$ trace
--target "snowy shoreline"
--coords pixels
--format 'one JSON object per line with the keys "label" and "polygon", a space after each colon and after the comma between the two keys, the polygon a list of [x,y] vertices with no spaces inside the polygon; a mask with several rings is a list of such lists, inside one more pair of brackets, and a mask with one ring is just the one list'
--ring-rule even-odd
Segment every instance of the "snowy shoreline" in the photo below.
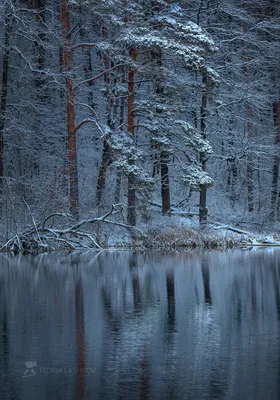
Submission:
{"label": "snowy shoreline", "polygon": [[239,234],[225,229],[218,232],[212,229],[208,228],[204,230],[196,229],[177,229],[166,232],[156,231],[139,234],[134,234],[124,237],[119,238],[115,236],[106,242],[99,242],[99,247],[84,247],[85,243],[80,243],[75,247],[69,247],[67,242],[45,242],[40,246],[23,247],[19,250],[16,246],[8,248],[3,245],[0,251],[3,253],[24,254],[52,253],[68,250],[73,251],[86,251],[90,250],[97,251],[168,251],[176,250],[177,251],[190,249],[207,250],[223,250],[240,248],[265,247],[280,247],[280,238],[276,235],[246,234]]}
{"label": "snowy shoreline", "polygon": [[201,230],[191,229],[193,230],[180,230],[167,233],[156,232],[145,234],[125,243],[116,241],[111,243],[107,248],[116,250],[121,249],[151,250],[156,251],[194,249],[225,249],[260,247],[280,247],[280,242],[275,239],[276,235],[243,235],[232,232],[217,232],[211,229]]}
{"label": "snowy shoreline", "polygon": [[[0,247],[0,252],[10,252],[16,254],[24,254],[50,252],[65,250],[75,251],[90,250],[118,250],[157,251],[195,249],[231,249],[241,247],[280,246],[280,234],[255,233],[234,226],[223,224],[217,221],[210,223],[202,229],[195,218],[188,218],[178,215],[164,216],[160,213],[152,213],[140,222],[136,227],[125,224],[120,218],[114,220],[113,215],[119,216],[119,210],[113,209],[102,216],[78,221],[68,220],[64,214],[52,214],[41,223],[16,234]],[[55,218],[55,224],[48,222]]]}

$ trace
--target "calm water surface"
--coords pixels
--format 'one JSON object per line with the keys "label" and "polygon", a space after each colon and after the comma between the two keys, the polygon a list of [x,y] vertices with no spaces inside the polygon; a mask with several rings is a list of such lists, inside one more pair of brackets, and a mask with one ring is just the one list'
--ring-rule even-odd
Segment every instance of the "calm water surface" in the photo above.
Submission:
{"label": "calm water surface", "polygon": [[13,258],[0,257],[0,399],[29,400],[115,399],[140,400],[146,399],[159,400],[210,399],[267,400],[280,398],[280,250],[241,251],[223,253],[215,252],[168,254],[94,253]]}

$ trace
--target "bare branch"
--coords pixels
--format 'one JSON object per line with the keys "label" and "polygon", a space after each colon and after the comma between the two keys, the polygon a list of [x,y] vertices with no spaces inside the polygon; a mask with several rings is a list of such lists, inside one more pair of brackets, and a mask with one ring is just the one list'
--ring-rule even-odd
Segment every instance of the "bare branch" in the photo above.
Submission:
{"label": "bare branch", "polygon": [[82,81],[77,84],[76,85],[73,89],[74,91],[78,89],[78,87],[84,84],[86,84],[91,83],[108,73],[118,68],[123,66],[123,64],[118,64],[110,68],[105,70],[96,76],[92,78],[87,79]]}
{"label": "bare branch", "polygon": [[77,44],[73,46],[69,49],[74,50],[75,50],[82,47],[95,47],[98,45],[94,43],[80,43],[78,44]]}
{"label": "bare branch", "polygon": [[44,219],[42,223],[42,227],[44,228],[46,222],[51,218],[56,216],[60,217],[67,218],[71,217],[71,215],[67,213],[62,212],[60,213],[53,213],[49,215]]}
{"label": "bare branch", "polygon": [[[69,215],[65,213],[52,213],[44,219],[41,225],[37,225],[33,218],[33,223],[34,227],[14,236],[0,248],[0,251],[6,250],[7,251],[17,252],[26,251],[38,251],[41,249],[54,248],[50,245],[57,241],[65,244],[73,250],[81,248],[91,249],[94,248],[100,250],[103,248],[92,235],[92,233],[85,230],[80,230],[83,226],[101,222],[124,228],[132,232],[138,232],[142,234],[142,231],[134,227],[108,218],[109,217],[121,213],[124,205],[118,204],[112,206],[108,212],[102,216],[90,219],[82,220],[73,224],[69,223],[61,227],[53,228],[46,228],[45,225],[48,220],[53,217],[69,217]],[[34,238],[35,234],[38,237],[39,241]],[[74,236],[77,240],[73,240]],[[44,244],[42,241],[43,238]]]}

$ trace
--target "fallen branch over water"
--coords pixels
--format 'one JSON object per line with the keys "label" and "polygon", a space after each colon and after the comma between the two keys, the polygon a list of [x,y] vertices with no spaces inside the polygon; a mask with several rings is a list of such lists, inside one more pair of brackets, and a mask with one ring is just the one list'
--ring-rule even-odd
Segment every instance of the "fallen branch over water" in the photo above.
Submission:
{"label": "fallen branch over water", "polygon": [[[69,214],[63,213],[53,213],[46,217],[40,224],[36,225],[34,218],[33,221],[34,229],[33,227],[15,235],[6,242],[0,249],[0,251],[23,252],[30,252],[52,250],[56,250],[58,243],[65,245],[72,250],[83,249],[101,249],[106,247],[106,244],[102,243],[98,237],[93,231],[93,229],[86,229],[87,226],[100,223],[105,223],[123,228],[133,233],[143,234],[140,230],[134,227],[118,221],[109,218],[124,211],[122,205],[112,205],[111,210],[103,216],[90,219],[86,219],[76,222],[71,221]],[[56,217],[64,218],[64,222],[54,228],[47,227],[47,222]]]}

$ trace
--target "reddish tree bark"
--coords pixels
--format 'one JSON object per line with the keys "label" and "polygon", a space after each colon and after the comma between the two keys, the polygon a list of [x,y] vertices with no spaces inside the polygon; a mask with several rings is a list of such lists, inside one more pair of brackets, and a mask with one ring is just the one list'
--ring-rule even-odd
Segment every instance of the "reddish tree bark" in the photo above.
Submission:
{"label": "reddish tree bark", "polygon": [[[128,104],[127,108],[128,120],[128,131],[134,139],[135,136],[135,123],[134,118],[135,84],[135,71],[133,67],[130,67],[128,71]],[[128,200],[127,223],[133,226],[137,225],[136,224],[136,207],[135,174],[131,172],[128,176]],[[137,56],[137,52],[135,47],[132,47],[129,53],[132,60],[135,61]],[[125,13],[124,22],[129,22],[129,15]],[[129,159],[128,162],[132,167],[135,163],[133,159]],[[123,9],[126,9],[127,4],[126,0],[123,0]]]}
{"label": "reddish tree bark", "polygon": [[77,158],[77,147],[76,138],[75,119],[74,96],[74,92],[73,83],[71,78],[72,58],[73,57],[69,35],[71,29],[71,25],[69,7],[67,0],[61,0],[61,15],[62,29],[64,44],[63,54],[64,66],[64,70],[66,78],[67,112],[67,121],[68,143],[68,161],[69,183],[70,185],[69,190],[70,212],[75,219],[79,219],[79,198],[78,181]]}
{"label": "reddish tree bark", "polygon": [[[116,204],[120,202],[121,189],[122,179],[122,174],[121,170],[118,166],[117,169],[116,176],[115,193],[114,198]],[[123,131],[124,120],[125,112],[125,96],[122,96],[117,105],[116,104],[117,109],[119,106],[119,131]],[[122,67],[121,82],[124,86],[125,83],[125,69],[123,68]]]}

